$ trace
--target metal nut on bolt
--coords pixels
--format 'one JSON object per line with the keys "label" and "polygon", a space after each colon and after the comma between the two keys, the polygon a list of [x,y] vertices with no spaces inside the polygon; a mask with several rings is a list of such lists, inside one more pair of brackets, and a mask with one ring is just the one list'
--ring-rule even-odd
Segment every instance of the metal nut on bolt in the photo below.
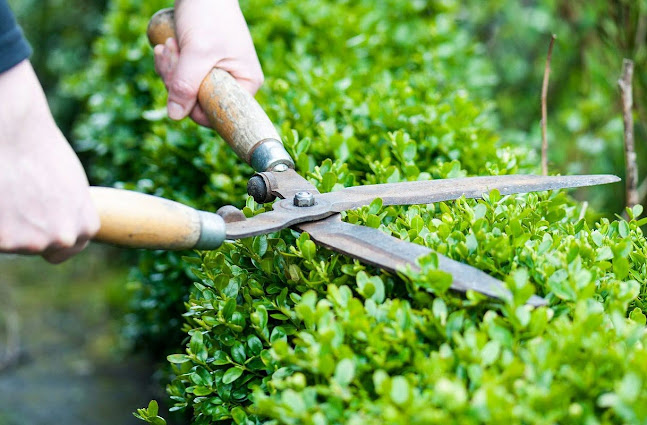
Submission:
{"label": "metal nut on bolt", "polygon": [[310,207],[315,205],[315,201],[314,196],[311,192],[305,191],[300,191],[295,194],[293,202],[295,206],[300,207]]}

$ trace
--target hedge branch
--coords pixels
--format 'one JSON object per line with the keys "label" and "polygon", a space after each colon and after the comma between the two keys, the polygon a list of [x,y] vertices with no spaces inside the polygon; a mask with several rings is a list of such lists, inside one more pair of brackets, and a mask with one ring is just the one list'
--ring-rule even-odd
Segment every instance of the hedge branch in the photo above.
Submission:
{"label": "hedge branch", "polygon": [[623,117],[624,129],[624,147],[626,167],[626,207],[632,207],[640,202],[637,188],[638,182],[638,173],[634,141],[632,107],[633,106],[632,89],[632,82],[634,62],[625,58],[623,61],[622,75],[618,81],[618,85],[621,93]]}
{"label": "hedge branch", "polygon": [[548,175],[547,158],[548,145],[547,136],[547,104],[546,106],[548,84],[550,71],[550,65],[554,41],[557,35],[552,34],[549,46],[545,67],[541,95],[541,108],[542,118],[541,123],[542,137],[541,160],[542,175]]}

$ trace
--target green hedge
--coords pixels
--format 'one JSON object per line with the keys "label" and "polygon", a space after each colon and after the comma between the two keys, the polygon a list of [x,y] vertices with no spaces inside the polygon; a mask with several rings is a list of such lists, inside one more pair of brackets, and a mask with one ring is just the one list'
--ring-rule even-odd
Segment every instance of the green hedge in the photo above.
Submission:
{"label": "green hedge", "polygon": [[[647,420],[644,299],[647,249],[638,218],[641,208],[630,211],[631,221],[599,219],[561,192],[506,196],[493,192],[484,198],[410,207],[382,207],[381,202],[344,214],[345,221],[374,227],[475,266],[507,282],[514,296],[501,302],[470,293],[465,297],[447,290],[448,276],[435,270],[435,256],[421,260],[422,272],[385,273],[316,246],[310,239],[289,230],[227,244],[217,251],[190,254],[142,253],[139,270],[132,275],[136,310],[126,330],[134,337],[168,353],[174,376],[166,388],[177,410],[188,410],[196,425],[225,420],[240,423],[455,423],[636,422]],[[500,143],[495,131],[497,117],[485,101],[495,79],[483,50],[460,25],[460,1],[291,1],[250,0],[242,3],[268,80],[257,97],[279,129],[302,174],[322,191],[361,184],[536,171],[537,158],[530,149]],[[154,193],[212,211],[229,202],[243,208],[248,216],[265,210],[243,194],[251,171],[218,138],[188,122],[172,123],[164,117],[164,87],[152,73],[151,51],[142,35],[149,15],[167,2],[114,0],[107,17],[105,35],[95,44],[95,60],[87,72],[69,81],[69,88],[88,102],[87,116],[77,128],[79,147],[94,153],[93,180]],[[548,297],[551,307],[529,310],[523,303],[533,292]],[[150,423],[161,423],[155,402],[136,414]]]}

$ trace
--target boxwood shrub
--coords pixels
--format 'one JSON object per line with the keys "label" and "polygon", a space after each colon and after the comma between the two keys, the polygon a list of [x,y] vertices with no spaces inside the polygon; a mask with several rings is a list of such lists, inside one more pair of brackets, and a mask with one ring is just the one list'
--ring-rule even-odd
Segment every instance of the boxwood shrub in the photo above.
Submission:
{"label": "boxwood shrub", "polygon": [[[166,389],[176,409],[189,412],[195,425],[224,421],[240,424],[413,423],[634,423],[647,421],[647,376],[644,297],[647,266],[640,205],[628,211],[628,220],[599,217],[561,191],[505,196],[494,191],[479,199],[406,207],[383,207],[380,201],[343,215],[345,221],[375,228],[477,267],[506,282],[512,295],[506,300],[492,300],[474,293],[460,295],[448,290],[449,276],[437,270],[434,254],[420,260],[421,270],[390,274],[316,246],[307,235],[288,230],[230,243],[215,251],[187,253],[142,253],[132,279],[134,312],[124,329],[128,335],[167,355],[173,372]],[[494,77],[480,46],[459,25],[460,1],[292,1],[251,0],[242,2],[268,80],[257,97],[279,129],[300,173],[324,192],[354,185],[536,171],[537,158],[531,150],[501,142],[496,135],[496,117],[486,101]],[[165,118],[163,84],[153,75],[151,52],[142,36],[148,17],[166,1],[113,0],[102,36],[94,45],[95,59],[86,72],[68,81],[69,90],[87,101],[87,115],[77,127],[78,148],[94,153],[93,181],[146,191],[212,211],[224,204],[238,205],[249,217],[268,208],[246,197],[244,185],[252,173],[217,136],[188,122],[174,123]],[[161,424],[156,401],[135,414],[146,422]],[[534,292],[546,297],[551,305],[531,310],[523,304]]]}

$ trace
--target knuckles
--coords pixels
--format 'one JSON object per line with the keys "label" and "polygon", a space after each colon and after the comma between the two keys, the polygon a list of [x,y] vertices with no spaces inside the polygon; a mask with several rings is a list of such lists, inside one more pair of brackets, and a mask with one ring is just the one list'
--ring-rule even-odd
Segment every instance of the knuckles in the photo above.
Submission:
{"label": "knuckles", "polygon": [[169,82],[168,87],[169,93],[171,96],[175,96],[182,99],[193,98],[197,96],[197,89],[187,82],[179,78],[176,78]]}

